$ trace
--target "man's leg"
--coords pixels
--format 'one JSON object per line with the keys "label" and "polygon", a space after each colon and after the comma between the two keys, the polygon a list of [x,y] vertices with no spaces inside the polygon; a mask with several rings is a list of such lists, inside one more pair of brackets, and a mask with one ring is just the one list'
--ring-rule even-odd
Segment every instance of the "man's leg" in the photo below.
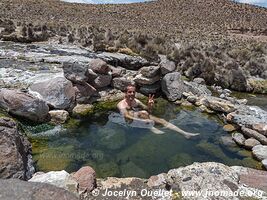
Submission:
{"label": "man's leg", "polygon": [[156,117],[152,115],[150,115],[150,119],[154,121],[154,122],[162,125],[167,128],[175,131],[185,136],[187,139],[191,137],[199,135],[199,133],[192,133],[184,131],[178,127],[167,121],[161,118]]}

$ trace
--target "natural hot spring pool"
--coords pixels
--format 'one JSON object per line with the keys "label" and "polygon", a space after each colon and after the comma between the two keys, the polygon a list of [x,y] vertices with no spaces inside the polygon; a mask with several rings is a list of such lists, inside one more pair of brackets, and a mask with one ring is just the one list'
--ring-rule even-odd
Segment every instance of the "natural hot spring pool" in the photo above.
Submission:
{"label": "natural hot spring pool", "polygon": [[107,110],[94,115],[76,124],[71,121],[65,130],[60,131],[59,126],[53,129],[44,133],[40,132],[50,127],[47,125],[32,127],[23,125],[31,134],[30,138],[33,145],[33,157],[36,162],[39,171],[43,171],[60,170],[64,169],[69,172],[77,170],[84,165],[90,165],[95,169],[99,177],[115,176],[120,177],[129,177],[133,176],[142,177],[148,177],[159,173],[166,172],[170,169],[191,164],[194,162],[213,161],[221,162],[230,165],[241,165],[256,168],[261,168],[260,164],[251,157],[251,153],[236,146],[229,142],[230,134],[224,131],[220,120],[214,115],[208,115],[202,113],[196,109],[186,109],[168,102],[162,99],[157,99],[154,115],[164,118],[170,121],[184,130],[194,132],[200,132],[201,136],[193,140],[187,140],[181,135],[162,127],[156,127],[166,132],[164,135],[157,135],[146,129],[127,127],[108,121],[108,115],[113,111]]}

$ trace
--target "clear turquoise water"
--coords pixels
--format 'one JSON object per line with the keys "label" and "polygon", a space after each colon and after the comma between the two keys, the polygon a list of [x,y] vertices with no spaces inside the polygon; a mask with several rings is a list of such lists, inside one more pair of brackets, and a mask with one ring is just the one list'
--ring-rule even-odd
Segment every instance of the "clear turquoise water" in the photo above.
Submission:
{"label": "clear turquoise water", "polygon": [[[90,165],[95,169],[99,177],[115,176],[120,177],[125,177],[134,176],[146,178],[159,173],[166,172],[170,169],[191,164],[194,162],[215,161],[224,163],[228,165],[242,165],[257,168],[261,168],[258,162],[252,159],[250,152],[241,149],[235,145],[225,145],[222,141],[221,136],[230,137],[230,134],[226,132],[222,129],[222,125],[216,115],[207,115],[202,113],[195,109],[185,109],[170,103],[164,100],[158,100],[153,114],[169,121],[187,131],[201,133],[200,137],[189,141],[179,134],[160,126],[156,127],[165,132],[163,135],[157,135],[146,129],[125,126],[108,121],[108,116],[112,111],[112,109],[82,121],[77,126],[58,133],[44,136],[39,133],[31,135],[31,141],[33,145],[33,156],[39,170],[43,171],[58,170],[66,169],[69,173],[78,170],[81,166]],[[34,131],[38,130],[35,126]],[[39,131],[45,127],[41,127]]]}

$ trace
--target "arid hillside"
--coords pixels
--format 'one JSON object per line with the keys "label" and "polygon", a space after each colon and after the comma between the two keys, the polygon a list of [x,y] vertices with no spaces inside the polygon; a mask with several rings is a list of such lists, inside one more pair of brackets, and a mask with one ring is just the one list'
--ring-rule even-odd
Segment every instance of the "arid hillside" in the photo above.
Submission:
{"label": "arid hillside", "polygon": [[104,28],[109,28],[113,31],[120,31],[125,29],[142,31],[144,33],[155,35],[175,40],[217,40],[224,37],[225,35],[248,39],[254,38],[264,40],[267,35],[267,9],[250,5],[237,3],[227,0],[161,0],[150,2],[134,4],[116,5],[105,5],[75,4],[65,3],[58,0],[1,0],[0,5],[0,18],[7,19],[17,22],[49,24],[55,26],[70,25],[76,27],[91,25],[100,26]]}

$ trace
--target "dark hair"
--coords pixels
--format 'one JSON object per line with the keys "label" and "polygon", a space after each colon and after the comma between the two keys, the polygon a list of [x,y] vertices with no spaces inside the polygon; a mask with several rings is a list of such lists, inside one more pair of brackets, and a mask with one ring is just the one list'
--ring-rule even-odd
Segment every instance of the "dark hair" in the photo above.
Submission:
{"label": "dark hair", "polygon": [[130,84],[126,86],[125,91],[126,93],[129,87],[133,87],[136,88],[136,86],[132,84]]}

